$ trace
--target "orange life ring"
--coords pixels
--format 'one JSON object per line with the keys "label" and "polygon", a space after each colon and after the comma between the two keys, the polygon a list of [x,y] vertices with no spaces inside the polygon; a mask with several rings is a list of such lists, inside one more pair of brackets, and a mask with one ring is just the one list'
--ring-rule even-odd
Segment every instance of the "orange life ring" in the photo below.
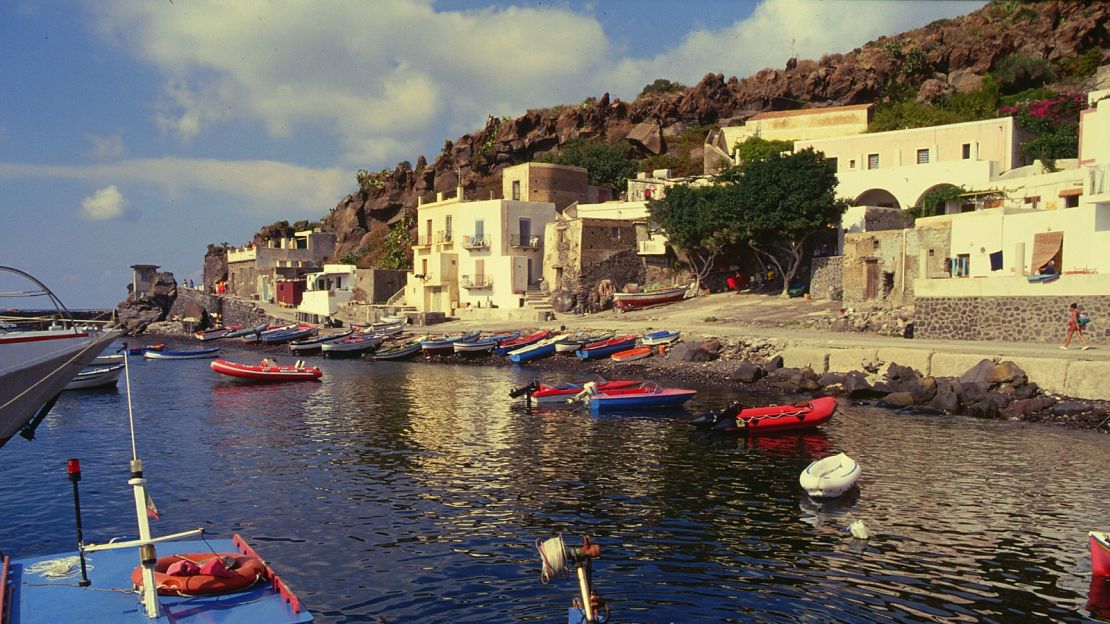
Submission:
{"label": "orange life ring", "polygon": [[[188,553],[160,557],[155,564],[155,579],[160,595],[192,596],[199,595],[216,595],[241,591],[249,588],[257,582],[268,578],[266,567],[259,559],[236,553],[209,553]],[[169,566],[181,560],[186,560],[201,565],[213,557],[229,557],[235,561],[235,567],[230,570],[235,576],[223,577],[204,575],[181,576],[169,575],[165,573]],[[131,577],[134,586],[137,590],[142,587],[142,566],[133,569]]]}

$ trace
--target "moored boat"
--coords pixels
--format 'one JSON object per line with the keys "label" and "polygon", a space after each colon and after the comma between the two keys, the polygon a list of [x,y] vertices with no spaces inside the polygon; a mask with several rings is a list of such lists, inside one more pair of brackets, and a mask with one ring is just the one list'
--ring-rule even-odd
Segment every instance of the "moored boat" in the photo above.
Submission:
{"label": "moored boat", "polygon": [[1106,577],[1110,577],[1110,532],[1091,531],[1089,534],[1089,539],[1092,562],[1092,573],[1097,576]]}
{"label": "moored boat", "polygon": [[772,433],[816,427],[829,420],[837,410],[837,401],[835,397],[820,397],[792,405],[776,405],[744,408],[737,402],[732,402],[723,410],[702,416],[691,421],[693,425],[718,431],[752,434]]}
{"label": "moored boat", "polygon": [[835,498],[844,494],[855,486],[861,473],[859,464],[843,452],[813,462],[799,475],[799,483],[808,495],[817,498]]}
{"label": "moored boat", "polygon": [[610,356],[613,361],[620,362],[627,362],[642,359],[649,357],[654,354],[654,349],[649,346],[636,347],[615,353]]}
{"label": "moored boat", "polygon": [[70,383],[65,386],[64,390],[74,390],[96,388],[108,386],[115,386],[124,368],[124,364],[116,364],[105,367],[92,367],[82,371],[76,375]]}
{"label": "moored boat", "polygon": [[143,356],[148,351],[160,351],[164,349],[165,345],[161,343],[149,345],[135,346],[128,346],[125,342],[122,350],[128,355]]}
{"label": "moored boat", "polygon": [[227,337],[227,335],[241,328],[241,325],[231,325],[233,326],[220,327],[199,331],[194,333],[194,337],[203,342]]}
{"label": "moored boat", "polygon": [[507,353],[510,360],[515,363],[522,363],[536,359],[550,356],[555,354],[555,350],[557,338],[551,337],[517,348]]}
{"label": "moored boat", "polygon": [[456,355],[465,356],[479,356],[491,354],[495,348],[504,342],[515,339],[519,337],[519,332],[511,332],[513,333],[500,334],[483,337],[479,337],[473,340],[455,342],[453,346],[453,350]]}
{"label": "moored boat", "polygon": [[543,330],[503,342],[493,350],[497,355],[506,356],[511,352],[535,343],[550,337],[552,334],[550,330]]}
{"label": "moored boat", "polygon": [[578,332],[578,333],[567,335],[559,339],[556,344],[556,353],[566,355],[574,355],[576,351],[583,347],[584,345],[608,340],[614,337],[615,333],[610,332],[595,334],[591,334],[584,332]]}
{"label": "moored boat", "polygon": [[239,338],[247,336],[254,336],[260,334],[270,328],[267,323],[261,324],[249,327],[243,327],[226,333],[223,337],[224,339]]}
{"label": "moored boat", "polygon": [[295,322],[293,323],[278,325],[268,325],[260,332],[256,331],[247,333],[242,335],[242,341],[245,343],[252,343],[263,342],[263,337],[267,337],[286,333],[294,330],[298,328],[300,324]]}
{"label": "moored boat", "polygon": [[510,392],[510,397],[515,398],[526,395],[539,404],[565,404],[568,399],[572,399],[582,391],[585,383],[594,383],[597,390],[602,392],[621,389],[639,387],[643,382],[632,380],[606,380],[602,379],[594,382],[571,383],[554,386],[544,385],[534,381],[528,385],[514,390]]}
{"label": "moored boat", "polygon": [[121,353],[114,354],[97,356],[91,365],[94,366],[110,366],[123,363],[125,355]]}
{"label": "moored boat", "polygon": [[462,334],[446,334],[436,338],[431,338],[426,340],[421,343],[421,349],[424,355],[428,356],[449,354],[454,352],[454,344],[457,342],[463,342],[472,341],[478,338],[481,332],[476,331]]}
{"label": "moored boat", "polygon": [[155,351],[148,350],[143,353],[144,358],[151,359],[176,360],[212,358],[217,357],[222,347],[215,347],[206,349],[196,350],[166,351],[167,350]]}
{"label": "moored boat", "polygon": [[299,324],[291,328],[286,329],[282,331],[270,332],[264,332],[258,336],[258,340],[263,343],[268,344],[280,344],[306,338],[317,334],[318,328],[312,325],[306,324]]}
{"label": "moored boat", "polygon": [[688,286],[668,288],[634,293],[614,293],[613,306],[623,311],[649,306],[669,303],[682,300],[688,290]]}
{"label": "moored boat", "polygon": [[210,365],[211,369],[217,373],[244,381],[259,382],[308,381],[320,379],[322,372],[318,367],[310,367],[299,361],[291,366],[280,365],[267,358],[257,365],[249,365],[237,363],[221,359],[214,360]]}
{"label": "moored boat", "polygon": [[384,342],[385,337],[372,334],[359,333],[350,335],[340,340],[322,344],[320,348],[324,356],[330,358],[359,357],[376,349]]}
{"label": "moored boat", "polygon": [[669,344],[679,339],[681,332],[677,331],[660,330],[646,334],[642,337],[641,342],[644,345],[658,345]]}
{"label": "moored boat", "polygon": [[288,344],[291,352],[297,355],[308,355],[321,353],[322,345],[340,341],[353,334],[353,330],[349,329],[340,333],[293,341]]}
{"label": "moored boat", "polygon": [[670,389],[661,388],[654,384],[646,384],[639,388],[626,388],[592,393],[588,390],[582,390],[588,395],[583,398],[588,402],[592,414],[596,414],[609,411],[650,409],[679,406],[695,396],[698,391],[690,389]]}
{"label": "moored boat", "polygon": [[410,358],[420,353],[424,338],[421,337],[389,347],[373,354],[372,359],[376,361],[401,360]]}
{"label": "moored boat", "polygon": [[604,358],[608,357],[615,353],[633,348],[635,346],[637,338],[635,335],[628,335],[584,345],[575,353],[578,358],[585,360]]}

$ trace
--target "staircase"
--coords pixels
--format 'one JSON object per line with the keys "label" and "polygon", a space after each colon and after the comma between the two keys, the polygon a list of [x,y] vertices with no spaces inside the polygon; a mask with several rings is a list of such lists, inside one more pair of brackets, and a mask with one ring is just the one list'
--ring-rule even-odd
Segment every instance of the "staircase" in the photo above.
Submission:
{"label": "staircase", "polygon": [[541,289],[536,288],[526,291],[524,309],[534,311],[538,318],[554,318],[555,311],[550,301],[550,295]]}

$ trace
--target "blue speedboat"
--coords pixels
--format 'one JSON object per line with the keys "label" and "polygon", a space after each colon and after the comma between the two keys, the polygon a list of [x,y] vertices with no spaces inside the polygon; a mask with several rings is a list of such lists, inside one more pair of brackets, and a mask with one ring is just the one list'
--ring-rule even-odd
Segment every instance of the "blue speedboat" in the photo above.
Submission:
{"label": "blue speedboat", "polygon": [[509,359],[515,363],[521,363],[540,358],[554,355],[558,338],[554,337],[550,337],[514,350],[508,353]]}
{"label": "blue speedboat", "polygon": [[589,404],[591,413],[595,414],[612,411],[648,409],[677,406],[681,405],[696,395],[697,391],[688,389],[664,389],[647,383],[644,387],[614,390],[593,394],[586,398]]}
{"label": "blue speedboat", "polygon": [[576,352],[576,356],[583,360],[606,358],[618,352],[630,349],[635,346],[637,338],[635,335],[628,335],[585,345]]}

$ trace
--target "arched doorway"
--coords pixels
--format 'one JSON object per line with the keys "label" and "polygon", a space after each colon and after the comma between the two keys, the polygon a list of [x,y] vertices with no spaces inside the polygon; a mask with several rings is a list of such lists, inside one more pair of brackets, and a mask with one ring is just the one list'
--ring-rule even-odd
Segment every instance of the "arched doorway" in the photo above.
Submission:
{"label": "arched doorway", "polygon": [[884,189],[870,189],[860,194],[855,200],[854,205],[861,206],[875,206],[887,208],[902,209],[901,204],[894,195]]}

